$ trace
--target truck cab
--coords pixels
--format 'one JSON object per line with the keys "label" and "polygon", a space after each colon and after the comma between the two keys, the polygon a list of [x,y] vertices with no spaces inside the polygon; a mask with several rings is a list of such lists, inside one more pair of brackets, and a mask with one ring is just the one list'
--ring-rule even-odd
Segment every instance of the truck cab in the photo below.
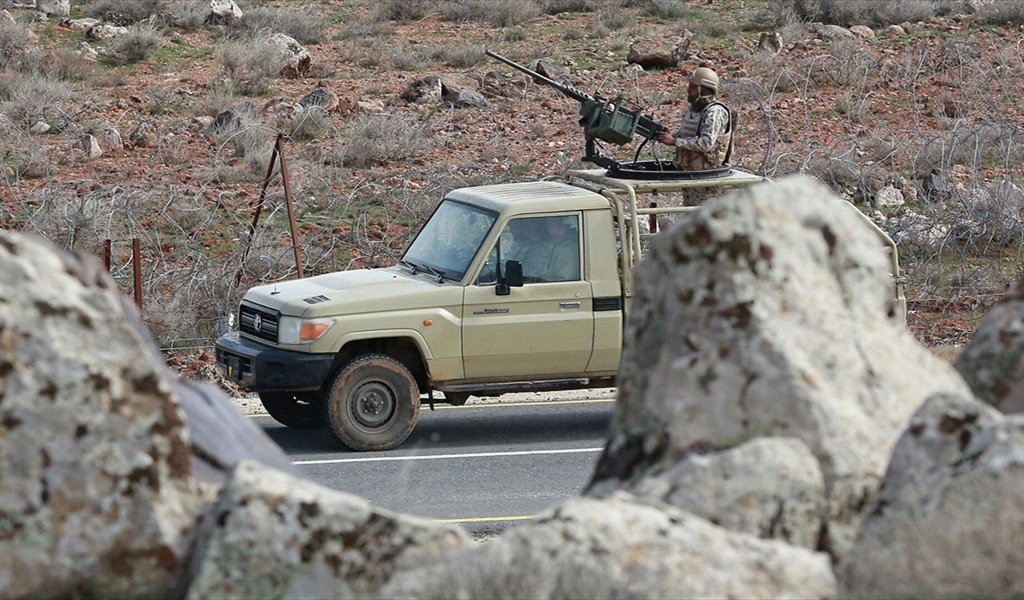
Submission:
{"label": "truck cab", "polygon": [[[328,427],[339,441],[356,450],[386,450],[399,445],[415,427],[422,400],[460,405],[472,396],[490,396],[513,392],[614,386],[633,285],[632,270],[657,227],[657,218],[685,214],[697,207],[664,205],[666,196],[691,189],[740,187],[766,181],[760,176],[733,168],[715,178],[671,180],[617,179],[600,169],[568,171],[560,177],[537,181],[461,188],[447,193],[396,265],[387,268],[351,270],[250,288],[239,305],[238,330],[224,335],[215,343],[218,368],[225,377],[258,394],[271,417],[292,428]],[[894,244],[878,229],[893,251],[894,278],[900,279]]]}

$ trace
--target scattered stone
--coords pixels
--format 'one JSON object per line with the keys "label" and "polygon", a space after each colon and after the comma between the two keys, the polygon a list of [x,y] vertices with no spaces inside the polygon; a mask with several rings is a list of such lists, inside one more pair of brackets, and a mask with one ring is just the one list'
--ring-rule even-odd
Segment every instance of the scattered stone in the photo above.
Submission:
{"label": "scattered stone", "polygon": [[204,23],[208,25],[218,25],[229,26],[237,20],[244,16],[243,12],[233,0],[210,0],[209,7],[210,11],[204,19]]}
{"label": "scattered stone", "polygon": [[319,107],[329,113],[336,111],[339,105],[339,99],[336,93],[328,88],[321,86],[316,88],[308,94],[299,100],[298,105],[303,108]]}
{"label": "scattered stone", "polygon": [[412,82],[401,92],[400,97],[404,101],[415,104],[433,104],[441,101],[442,95],[442,89],[440,77],[431,75]]}
{"label": "scattered stone", "polygon": [[75,31],[86,32],[90,29],[102,23],[101,20],[93,18],[80,18],[78,19],[71,19],[67,20],[63,23],[70,29]]}
{"label": "scattered stone", "polygon": [[890,25],[882,31],[882,37],[889,38],[902,37],[906,35],[906,31],[898,25]]}
{"label": "scattered stone", "polygon": [[783,46],[783,42],[781,34],[777,32],[761,32],[758,43],[758,50],[767,51],[777,54],[780,52]]}
{"label": "scattered stone", "polygon": [[90,46],[85,40],[79,42],[78,49],[74,52],[84,60],[91,62],[96,62],[99,57],[98,51]]}
{"label": "scattered stone", "polygon": [[30,133],[35,134],[45,134],[51,130],[51,126],[43,121],[38,121],[29,128]]}
{"label": "scattered stone", "polygon": [[156,147],[159,141],[155,124],[151,121],[147,119],[140,122],[136,127],[129,135],[128,141],[133,147],[147,148]]}
{"label": "scattered stone", "polygon": [[117,26],[106,24],[100,24],[90,28],[86,32],[86,37],[91,40],[98,41],[102,41],[109,40],[127,34],[129,28],[121,26]]}
{"label": "scattered stone", "polygon": [[70,15],[70,0],[36,0],[36,10],[47,16],[66,17]]}
{"label": "scattered stone", "polygon": [[855,25],[850,27],[850,31],[854,34],[861,39],[870,40],[876,37],[874,30],[869,27],[862,25]]}
{"label": "scattered stone", "polygon": [[87,162],[101,157],[103,153],[98,141],[96,137],[90,134],[85,134],[79,138],[73,149],[81,156],[82,160]]}
{"label": "scattered stone", "polygon": [[880,208],[898,208],[904,205],[905,201],[902,192],[891,185],[888,185],[878,190],[874,196],[874,206]]}
{"label": "scattered stone", "polygon": [[275,33],[268,38],[268,42],[278,48],[283,64],[279,75],[289,79],[293,79],[308,76],[311,66],[311,54],[295,39],[282,33]]}
{"label": "scattered stone", "polygon": [[689,45],[689,40],[686,40],[686,47],[682,48],[677,44],[666,50],[643,50],[640,42],[635,41],[630,44],[625,63],[639,65],[644,70],[661,70],[677,68],[682,57]]}

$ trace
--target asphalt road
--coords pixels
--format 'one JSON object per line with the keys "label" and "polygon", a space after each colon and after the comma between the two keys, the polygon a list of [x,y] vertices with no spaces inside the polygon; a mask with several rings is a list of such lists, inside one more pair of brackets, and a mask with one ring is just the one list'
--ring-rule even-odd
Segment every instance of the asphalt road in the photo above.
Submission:
{"label": "asphalt road", "polygon": [[382,508],[442,521],[460,523],[478,538],[490,535],[523,521],[569,497],[577,496],[588,482],[604,444],[613,406],[612,398],[558,400],[553,393],[544,401],[457,406],[439,405],[434,412],[424,405],[416,429],[399,448],[386,452],[353,452],[340,445],[327,430],[299,431],[286,428],[267,416],[253,417],[311,479],[327,487],[355,494]]}

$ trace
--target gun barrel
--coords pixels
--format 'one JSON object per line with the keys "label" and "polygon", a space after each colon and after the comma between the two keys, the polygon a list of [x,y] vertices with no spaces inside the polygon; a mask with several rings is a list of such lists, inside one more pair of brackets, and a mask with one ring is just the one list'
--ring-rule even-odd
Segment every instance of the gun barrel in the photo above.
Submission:
{"label": "gun barrel", "polygon": [[502,62],[560,91],[567,96],[581,102],[591,100],[597,99],[571,86],[556,81],[500,55],[489,50],[485,50],[485,54]]}

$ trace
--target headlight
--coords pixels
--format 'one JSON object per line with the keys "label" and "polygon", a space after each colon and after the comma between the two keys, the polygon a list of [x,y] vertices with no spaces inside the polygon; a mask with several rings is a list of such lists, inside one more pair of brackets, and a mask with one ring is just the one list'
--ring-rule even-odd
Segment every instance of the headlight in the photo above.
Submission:
{"label": "headlight", "polygon": [[304,319],[295,317],[283,316],[279,320],[278,343],[283,344],[301,344],[313,342],[322,336],[337,320],[332,318]]}

